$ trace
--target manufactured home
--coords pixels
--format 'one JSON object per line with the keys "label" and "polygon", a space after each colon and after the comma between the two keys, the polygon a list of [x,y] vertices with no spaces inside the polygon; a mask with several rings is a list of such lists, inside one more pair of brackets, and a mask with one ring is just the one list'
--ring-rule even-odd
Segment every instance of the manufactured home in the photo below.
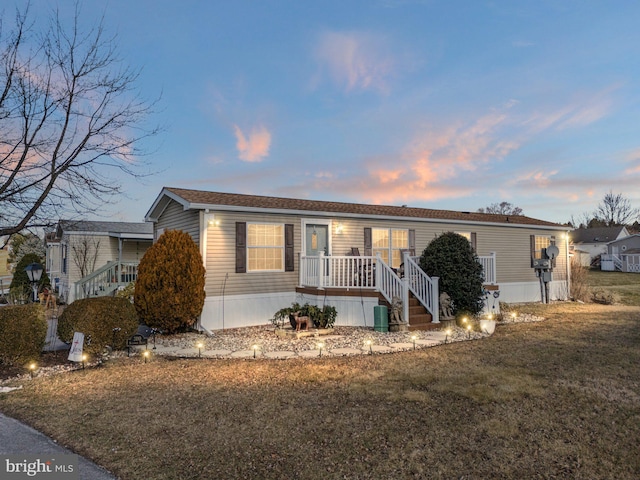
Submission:
{"label": "manufactured home", "polygon": [[137,278],[137,267],[143,255],[153,242],[153,228],[150,223],[138,222],[116,222],[59,220],[55,230],[46,236],[47,254],[46,265],[55,289],[61,300],[70,303],[77,299],[113,294],[117,289],[126,285]]}
{"label": "manufactured home", "polygon": [[607,253],[602,255],[601,269],[609,271],[618,271],[634,273],[640,273],[640,234],[635,234],[620,238],[612,241],[607,244]]}
{"label": "manufactured home", "polygon": [[206,299],[200,321],[201,327],[207,331],[267,323],[276,311],[294,302],[336,306],[338,314],[336,325],[373,326],[374,308],[383,299],[389,303],[396,297],[402,300],[404,317],[414,329],[420,323],[438,323],[438,279],[430,277],[417,266],[418,258],[431,240],[445,232],[457,232],[469,240],[484,268],[486,291],[486,308],[494,312],[499,302],[532,302],[541,300],[541,285],[533,267],[534,259],[542,257],[545,247],[556,245],[560,253],[554,261],[553,279],[550,284],[550,299],[567,299],[569,286],[567,227],[561,225],[528,217],[426,209],[406,206],[387,206],[212,192],[165,187],[146,214],[146,221],[152,222],[155,240],[166,230],[178,229],[189,233],[200,248],[206,270]]}

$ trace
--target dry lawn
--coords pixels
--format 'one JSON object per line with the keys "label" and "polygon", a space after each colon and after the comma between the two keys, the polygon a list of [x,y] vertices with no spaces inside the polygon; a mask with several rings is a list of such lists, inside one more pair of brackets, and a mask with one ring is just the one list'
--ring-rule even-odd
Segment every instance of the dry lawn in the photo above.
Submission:
{"label": "dry lawn", "polygon": [[549,318],[545,322],[499,326],[493,336],[481,341],[460,343],[398,354],[303,360],[165,360],[157,358],[145,365],[139,358],[115,360],[101,368],[26,381],[24,389],[0,396],[0,410],[28,423],[126,479],[288,479],[523,478],[640,479],[640,307],[562,304],[527,307]]}

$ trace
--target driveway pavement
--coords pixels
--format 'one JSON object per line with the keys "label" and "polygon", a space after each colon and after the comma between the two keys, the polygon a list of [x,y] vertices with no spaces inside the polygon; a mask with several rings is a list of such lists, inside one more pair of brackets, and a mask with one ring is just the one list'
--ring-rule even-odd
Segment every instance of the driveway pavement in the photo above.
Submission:
{"label": "driveway pavement", "polygon": [[[10,417],[0,414],[0,454],[4,455],[9,454],[18,454],[23,455],[27,454],[46,455],[56,454],[63,455],[71,455],[75,453],[57,444],[50,438],[28,426]],[[106,470],[85,458],[78,456],[79,480],[117,480],[117,478]]]}

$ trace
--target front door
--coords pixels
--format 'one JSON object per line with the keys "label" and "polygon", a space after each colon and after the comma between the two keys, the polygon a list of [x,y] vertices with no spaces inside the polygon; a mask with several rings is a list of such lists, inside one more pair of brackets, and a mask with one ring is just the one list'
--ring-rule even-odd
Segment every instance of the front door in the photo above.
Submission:
{"label": "front door", "polygon": [[325,256],[329,256],[328,243],[328,225],[306,224],[305,234],[306,242],[306,256],[318,256],[322,252]]}

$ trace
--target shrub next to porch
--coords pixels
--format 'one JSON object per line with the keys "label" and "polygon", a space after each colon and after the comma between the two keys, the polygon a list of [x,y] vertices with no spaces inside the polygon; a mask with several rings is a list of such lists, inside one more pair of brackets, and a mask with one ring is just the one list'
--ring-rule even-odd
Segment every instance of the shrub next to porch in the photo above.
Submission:
{"label": "shrub next to porch", "polygon": [[179,230],[171,230],[164,233],[154,245],[147,250],[138,267],[138,277],[135,284],[134,303],[140,319],[150,327],[157,328],[170,333],[192,326],[201,312],[204,305],[205,295],[205,271],[202,258],[197,246],[189,234]]}
{"label": "shrub next to porch", "polygon": [[454,302],[454,313],[466,312],[470,314],[478,314],[483,308],[483,282],[484,278],[482,265],[478,262],[478,258],[467,238],[453,232],[447,232],[434,239],[425,249],[420,259],[420,266],[428,276],[440,277],[440,292],[446,292]]}

